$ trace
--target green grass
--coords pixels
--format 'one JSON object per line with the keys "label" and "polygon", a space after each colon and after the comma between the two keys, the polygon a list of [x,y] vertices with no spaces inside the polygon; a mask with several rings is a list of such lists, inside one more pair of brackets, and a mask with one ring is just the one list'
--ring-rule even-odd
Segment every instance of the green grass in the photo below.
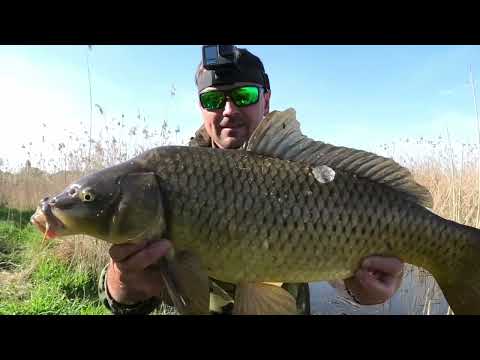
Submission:
{"label": "green grass", "polygon": [[99,303],[97,295],[96,279],[92,275],[85,272],[72,270],[68,265],[64,264],[53,258],[46,257],[39,262],[37,267],[30,277],[30,288],[29,295],[24,299],[13,296],[5,301],[0,301],[0,314],[6,314],[67,315],[78,315],[87,314],[92,315],[109,314],[108,310]]}
{"label": "green grass", "polygon": [[35,250],[41,238],[31,227],[20,227],[12,221],[0,221],[0,270],[13,270],[21,265],[21,264],[26,262],[28,258],[32,256],[31,252]]}
{"label": "green grass", "polygon": [[[98,275],[71,265],[55,257],[52,250],[55,244],[47,246],[42,244],[42,235],[30,225],[16,220],[29,218],[28,212],[10,211],[0,207],[0,314],[41,314],[90,315],[109,314],[108,310],[98,301],[97,286]],[[6,221],[7,214],[14,214],[10,221]]]}
{"label": "green grass", "polygon": [[35,210],[19,210],[10,208],[2,207],[0,205],[0,221],[13,221],[18,228],[23,228],[29,225],[30,218],[33,214]]}

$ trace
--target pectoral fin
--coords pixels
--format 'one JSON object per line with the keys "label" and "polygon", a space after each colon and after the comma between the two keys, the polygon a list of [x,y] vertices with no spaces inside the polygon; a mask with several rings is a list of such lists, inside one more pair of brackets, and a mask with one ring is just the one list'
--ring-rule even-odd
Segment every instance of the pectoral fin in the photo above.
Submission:
{"label": "pectoral fin", "polygon": [[163,199],[154,173],[148,172],[146,173],[132,173],[125,176],[119,180],[120,194],[120,200],[114,212],[110,226],[110,231],[109,242],[118,244],[131,242],[130,243],[142,241],[146,238],[155,238],[162,235],[167,227],[164,218]]}
{"label": "pectoral fin", "polygon": [[211,281],[210,286],[211,286],[210,299],[210,309],[214,311],[221,312],[223,307],[230,303],[234,303],[234,299],[230,295],[230,294],[218,285],[215,281]]}
{"label": "pectoral fin", "polygon": [[194,315],[209,314],[209,306],[210,296],[208,275],[201,265],[200,259],[195,255],[189,252],[180,252],[180,253],[164,258],[159,265],[162,271],[162,275],[169,294],[175,307],[180,314],[185,315]]}
{"label": "pectoral fin", "polygon": [[257,284],[239,284],[235,292],[235,302],[233,310],[233,315],[293,315],[297,314],[296,300],[294,298],[289,292],[275,284],[261,283]]}

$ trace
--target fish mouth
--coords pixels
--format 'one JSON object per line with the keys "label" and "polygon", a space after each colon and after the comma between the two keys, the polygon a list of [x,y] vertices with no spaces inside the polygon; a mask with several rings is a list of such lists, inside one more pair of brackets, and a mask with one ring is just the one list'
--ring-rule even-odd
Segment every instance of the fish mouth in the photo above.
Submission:
{"label": "fish mouth", "polygon": [[43,204],[38,207],[35,213],[31,216],[30,222],[40,230],[43,233],[45,238],[52,239],[59,236],[63,233],[65,229],[65,225],[53,214],[51,206],[47,204]]}

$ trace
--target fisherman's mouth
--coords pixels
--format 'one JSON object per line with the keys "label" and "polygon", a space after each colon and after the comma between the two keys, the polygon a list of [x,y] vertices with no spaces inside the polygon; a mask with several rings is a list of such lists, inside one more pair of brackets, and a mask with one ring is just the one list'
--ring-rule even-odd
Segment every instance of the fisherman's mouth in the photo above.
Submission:
{"label": "fisherman's mouth", "polygon": [[227,128],[222,128],[221,130],[222,134],[226,135],[230,135],[238,133],[238,128],[234,128],[226,127]]}
{"label": "fisherman's mouth", "polygon": [[244,131],[246,130],[244,126],[227,126],[219,128],[223,136],[235,137],[242,136]]}

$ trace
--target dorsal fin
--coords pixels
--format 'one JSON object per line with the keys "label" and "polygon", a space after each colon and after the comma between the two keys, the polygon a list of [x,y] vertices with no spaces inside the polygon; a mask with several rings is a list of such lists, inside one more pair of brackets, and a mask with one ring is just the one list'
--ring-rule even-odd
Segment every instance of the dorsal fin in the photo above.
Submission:
{"label": "dorsal fin", "polygon": [[433,207],[433,200],[429,190],[415,181],[410,171],[389,158],[382,157],[373,153],[345,147],[339,147],[309,138],[301,133],[300,125],[296,118],[295,109],[290,108],[284,111],[273,111],[264,118],[252,135],[247,145],[247,150],[255,153],[287,160],[301,161],[313,166],[325,165],[329,167],[354,174],[359,177],[366,178],[376,182],[384,184],[402,193],[411,200],[425,207]]}

